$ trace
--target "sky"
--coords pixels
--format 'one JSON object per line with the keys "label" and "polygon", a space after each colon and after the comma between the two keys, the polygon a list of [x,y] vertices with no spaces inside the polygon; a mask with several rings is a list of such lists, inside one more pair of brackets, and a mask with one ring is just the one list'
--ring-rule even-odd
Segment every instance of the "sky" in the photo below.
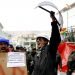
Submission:
{"label": "sky", "polygon": [[[3,27],[3,31],[47,31],[51,29],[51,24],[50,26],[51,20],[51,18],[50,18],[48,13],[44,11],[39,8],[35,9],[36,6],[40,3],[44,1],[49,1],[53,3],[57,6],[59,10],[63,8],[66,4],[70,4],[74,2],[75,2],[75,0],[0,0],[0,21],[4,28]],[[52,9],[54,10],[53,8],[49,9],[52,10]]]}

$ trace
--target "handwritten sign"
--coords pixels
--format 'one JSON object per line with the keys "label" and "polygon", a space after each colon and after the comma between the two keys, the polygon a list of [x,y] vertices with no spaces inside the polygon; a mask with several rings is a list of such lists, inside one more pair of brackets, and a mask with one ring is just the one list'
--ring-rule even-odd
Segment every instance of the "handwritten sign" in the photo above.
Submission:
{"label": "handwritten sign", "polygon": [[21,67],[26,66],[26,56],[24,52],[8,52],[7,61],[7,67]]}
{"label": "handwritten sign", "polygon": [[7,67],[7,65],[8,53],[6,52],[7,53],[3,52],[5,53],[0,53],[0,75],[28,75],[27,68],[26,66],[18,67]]}

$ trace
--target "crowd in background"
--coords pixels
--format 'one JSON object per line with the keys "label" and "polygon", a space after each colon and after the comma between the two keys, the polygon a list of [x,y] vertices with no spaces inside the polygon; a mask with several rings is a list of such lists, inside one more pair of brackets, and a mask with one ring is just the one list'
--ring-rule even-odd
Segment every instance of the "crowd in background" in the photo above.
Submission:
{"label": "crowd in background", "polygon": [[[27,65],[28,75],[31,75],[33,71],[35,62],[34,59],[35,61],[35,56],[39,56],[40,50],[37,50],[36,47],[34,49],[33,47],[31,51],[29,51],[25,48],[27,47],[23,47],[19,45],[14,48],[15,47],[11,44],[9,44],[9,40],[2,38],[0,38],[0,52],[26,52],[26,57]],[[68,59],[67,65],[68,67],[67,75],[72,75],[72,71],[73,73],[75,70],[75,51],[73,51],[70,55]],[[62,68],[62,60],[60,55],[58,51],[57,53],[56,59],[57,61],[57,67],[59,64],[60,68],[60,72]],[[58,69],[59,68],[55,69],[58,70]],[[56,72],[57,72],[57,71],[56,70]]]}

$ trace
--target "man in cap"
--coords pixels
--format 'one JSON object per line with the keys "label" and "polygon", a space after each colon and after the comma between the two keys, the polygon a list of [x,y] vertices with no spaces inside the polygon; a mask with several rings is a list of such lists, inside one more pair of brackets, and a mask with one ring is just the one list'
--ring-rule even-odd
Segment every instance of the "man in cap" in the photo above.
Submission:
{"label": "man in cap", "polygon": [[0,52],[8,52],[8,50],[9,40],[4,38],[0,38]]}
{"label": "man in cap", "polygon": [[[49,37],[47,35],[41,34],[42,35],[38,35],[36,39],[37,43],[37,48],[39,49],[43,47],[43,45],[47,45],[49,41]],[[40,41],[39,42],[39,40],[40,40]],[[40,44],[41,43],[43,44]]]}
{"label": "man in cap", "polygon": [[[39,56],[38,54],[35,58],[35,64],[34,69],[32,75],[57,75],[56,70],[55,72],[56,64],[56,55],[59,44],[61,41],[59,30],[57,22],[55,18],[54,17],[54,13],[53,10],[50,14],[50,16],[52,19],[51,25],[52,27],[52,31],[50,40],[50,42],[48,38],[47,40],[47,38],[42,36],[38,36],[36,39],[37,45],[40,51]],[[49,41],[49,45],[48,43]]]}

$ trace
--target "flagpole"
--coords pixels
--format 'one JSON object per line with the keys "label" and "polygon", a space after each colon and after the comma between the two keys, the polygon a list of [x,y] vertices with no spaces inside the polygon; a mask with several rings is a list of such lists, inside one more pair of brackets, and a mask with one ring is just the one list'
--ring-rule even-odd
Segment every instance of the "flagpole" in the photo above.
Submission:
{"label": "flagpole", "polygon": [[40,8],[46,11],[52,15],[54,16],[53,17],[57,22],[59,26],[60,26],[60,25],[55,16],[54,15],[55,14],[50,13],[52,12],[46,9],[41,6],[37,6]]}

